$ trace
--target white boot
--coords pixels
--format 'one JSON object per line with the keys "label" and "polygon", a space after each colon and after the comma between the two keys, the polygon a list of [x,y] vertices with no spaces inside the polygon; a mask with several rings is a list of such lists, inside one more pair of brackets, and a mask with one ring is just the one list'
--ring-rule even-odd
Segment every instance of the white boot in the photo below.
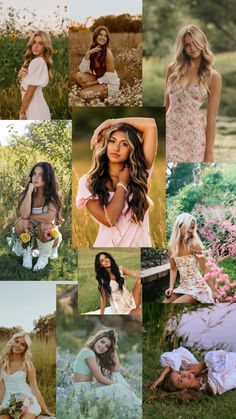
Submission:
{"label": "white boot", "polygon": [[22,243],[20,239],[16,239],[12,248],[12,250],[16,255],[17,256],[22,256],[23,254],[23,250],[24,250],[22,246]]}
{"label": "white boot", "polygon": [[36,239],[39,252],[39,256],[36,264],[34,265],[33,270],[33,271],[37,271],[43,269],[47,266],[49,257],[54,243],[54,240],[49,241],[44,243],[45,242],[41,242],[38,238]]}
{"label": "white boot", "polygon": [[62,234],[59,232],[58,242],[56,246],[54,248],[53,246],[50,254],[50,259],[52,260],[57,258],[58,256],[58,249],[63,239],[62,238]]}
{"label": "white boot", "polygon": [[25,267],[27,269],[32,269],[32,246],[29,245],[26,249],[23,249],[23,267]]}

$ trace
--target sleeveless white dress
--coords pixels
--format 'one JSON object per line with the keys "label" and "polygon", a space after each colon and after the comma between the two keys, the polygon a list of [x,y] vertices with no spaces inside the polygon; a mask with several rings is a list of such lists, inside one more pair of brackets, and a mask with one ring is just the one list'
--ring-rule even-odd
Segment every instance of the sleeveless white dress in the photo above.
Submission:
{"label": "sleeveless white dress", "polygon": [[29,65],[28,69],[28,73],[26,77],[22,78],[21,82],[21,86],[22,100],[29,85],[37,86],[32,98],[26,111],[27,120],[50,120],[51,118],[50,111],[45,99],[42,91],[43,87],[47,86],[49,79],[48,70],[47,65],[45,61],[42,57],[37,57],[32,60]]}
{"label": "sleeveless white dress", "polygon": [[0,405],[0,408],[6,407],[8,405],[11,394],[23,394],[27,396],[32,398],[33,404],[29,408],[29,413],[35,414],[37,416],[41,413],[41,408],[29,385],[27,384],[26,379],[27,374],[24,370],[19,370],[12,374],[8,374],[5,372],[2,373],[2,378],[4,382],[5,390],[4,396],[3,398],[2,405]]}

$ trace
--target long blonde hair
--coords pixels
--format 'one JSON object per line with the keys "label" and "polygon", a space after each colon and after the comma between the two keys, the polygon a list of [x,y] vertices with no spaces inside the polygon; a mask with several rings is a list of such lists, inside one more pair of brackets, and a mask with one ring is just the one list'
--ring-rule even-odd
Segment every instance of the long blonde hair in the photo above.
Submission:
{"label": "long blonde hair", "polygon": [[211,50],[210,45],[206,36],[197,26],[193,25],[188,25],[181,28],[177,36],[175,44],[175,53],[174,60],[171,65],[172,69],[172,73],[168,80],[168,84],[173,84],[179,81],[181,77],[185,74],[187,67],[190,62],[190,58],[186,53],[184,49],[184,39],[186,35],[190,36],[195,44],[201,51],[201,61],[198,72],[200,84],[202,84],[209,92],[208,82],[212,70],[213,54]]}
{"label": "long blonde hair", "polygon": [[36,36],[40,36],[42,39],[44,48],[43,57],[47,65],[49,76],[51,79],[52,77],[52,65],[53,61],[52,60],[53,50],[50,37],[46,32],[39,30],[32,34],[28,42],[27,47],[26,53],[24,55],[24,61],[23,67],[27,69],[30,63],[34,58],[31,47],[32,47],[34,40]]}
{"label": "long blonde hair", "polygon": [[0,379],[2,376],[2,374],[5,370],[8,374],[9,373],[11,360],[12,350],[12,346],[15,340],[20,337],[24,337],[24,338],[26,345],[26,349],[22,356],[23,357],[23,361],[22,368],[26,368],[29,366],[29,362],[31,358],[31,347],[32,343],[30,337],[26,332],[22,331],[14,334],[7,343],[0,356]]}
{"label": "long blonde hair", "polygon": [[[180,245],[183,244],[189,252],[192,252],[200,247],[203,251],[203,245],[197,233],[197,228],[196,221],[194,217],[190,214],[186,213],[181,213],[176,219],[173,226],[171,236],[168,245],[169,254],[173,257],[178,255],[179,251]],[[188,231],[191,226],[193,220],[195,223],[192,235],[190,238],[188,235]]]}

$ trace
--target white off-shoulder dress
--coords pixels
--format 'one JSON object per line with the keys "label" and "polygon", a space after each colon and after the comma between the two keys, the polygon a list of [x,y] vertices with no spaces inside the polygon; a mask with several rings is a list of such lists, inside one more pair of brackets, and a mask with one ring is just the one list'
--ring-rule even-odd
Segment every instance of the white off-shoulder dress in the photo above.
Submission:
{"label": "white off-shoulder dress", "polygon": [[48,85],[49,79],[48,70],[47,65],[45,61],[42,57],[37,57],[32,60],[29,65],[28,69],[28,73],[26,77],[22,78],[21,83],[21,87],[22,101],[29,85],[36,86],[36,89],[33,95],[28,107],[26,111],[27,120],[50,120],[51,118],[50,111],[46,101],[43,94],[43,88]]}
{"label": "white off-shoulder dress", "polygon": [[[103,76],[97,78],[98,83],[101,84],[105,84],[107,85],[108,93],[108,98],[114,97],[114,96],[118,94],[120,85],[120,80],[118,76],[116,71],[112,72],[110,72],[106,71],[103,75]],[[90,68],[90,60],[86,60],[84,57],[83,59],[79,66],[79,70],[83,73],[89,73],[93,74],[93,73]]]}
{"label": "white off-shoulder dress", "polygon": [[[205,354],[204,361],[208,370],[208,375],[207,380],[213,394],[222,394],[228,391],[236,388],[236,352],[229,352],[222,350],[217,350],[215,351],[210,351]],[[183,347],[179,347],[181,348],[175,349],[171,352],[166,352],[161,355],[160,359],[160,363],[162,367],[170,367],[173,371],[178,371],[182,368],[183,369],[187,369],[190,364],[198,364],[198,361],[190,351]]]}

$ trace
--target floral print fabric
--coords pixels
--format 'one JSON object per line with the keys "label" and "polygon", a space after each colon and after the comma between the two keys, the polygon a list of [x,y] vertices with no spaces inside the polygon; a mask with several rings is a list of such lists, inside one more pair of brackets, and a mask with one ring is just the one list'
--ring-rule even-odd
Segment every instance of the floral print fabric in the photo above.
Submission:
{"label": "floral print fabric", "polygon": [[214,301],[211,289],[203,280],[202,276],[198,270],[197,258],[193,255],[183,256],[174,257],[175,262],[180,275],[180,286],[172,291],[177,294],[183,294],[192,296],[193,298],[202,303],[214,303]]}
{"label": "floral print fabric", "polygon": [[207,95],[207,92],[203,85],[196,84],[185,87],[181,86],[178,82],[170,86],[169,93],[170,105],[166,115],[166,135],[167,157],[167,161],[172,162],[203,162],[206,145],[206,113],[200,109]]}

